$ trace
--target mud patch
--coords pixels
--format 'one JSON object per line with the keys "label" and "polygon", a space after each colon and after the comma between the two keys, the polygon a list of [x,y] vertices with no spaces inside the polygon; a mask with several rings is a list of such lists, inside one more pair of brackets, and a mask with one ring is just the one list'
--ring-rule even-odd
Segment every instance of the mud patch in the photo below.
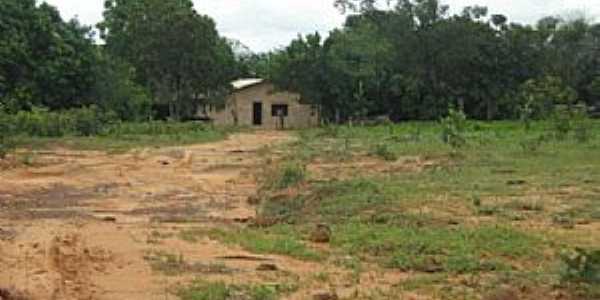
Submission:
{"label": "mud patch", "polygon": [[55,284],[55,288],[52,299],[94,299],[98,291],[91,280],[91,276],[93,272],[102,272],[106,270],[106,264],[112,260],[112,252],[101,248],[88,248],[80,236],[76,234],[69,234],[64,236],[58,236],[54,238],[49,249],[49,264],[53,271],[60,275]]}
{"label": "mud patch", "polygon": [[29,297],[24,293],[13,289],[3,288],[0,287],[0,300],[30,300],[31,298]]}
{"label": "mud patch", "polygon": [[0,228],[0,241],[10,241],[14,240],[17,235],[17,233],[15,230],[11,229],[6,229]]}
{"label": "mud patch", "polygon": [[79,189],[61,184],[55,184],[47,187],[31,191],[12,194],[8,192],[0,193],[0,208],[7,209],[21,210],[26,209],[47,209],[71,207],[81,206],[85,201],[93,198],[95,194],[89,190]]}

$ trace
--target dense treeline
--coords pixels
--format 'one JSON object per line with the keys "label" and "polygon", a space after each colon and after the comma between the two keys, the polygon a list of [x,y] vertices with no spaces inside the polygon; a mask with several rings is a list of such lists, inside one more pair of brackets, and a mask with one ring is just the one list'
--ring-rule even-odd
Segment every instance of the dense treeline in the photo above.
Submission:
{"label": "dense treeline", "polygon": [[334,30],[325,41],[317,34],[300,37],[284,49],[272,53],[264,58],[270,66],[266,73],[279,87],[300,92],[304,98],[322,106],[324,116],[330,120],[344,120],[376,115],[389,115],[395,120],[418,119],[437,119],[448,111],[448,105],[462,106],[469,117],[484,119],[517,118],[525,112],[540,116],[551,109],[555,103],[571,105],[583,101],[590,107],[600,101],[600,24],[594,24],[581,17],[568,20],[552,17],[543,18],[535,26],[510,23],[504,15],[489,15],[486,7],[467,7],[460,14],[450,15],[448,6],[441,5],[438,0],[393,0],[393,9],[379,10],[374,0],[337,0],[336,5],[344,10],[353,10],[358,13],[348,16],[343,28]]}
{"label": "dense treeline", "polygon": [[220,36],[212,19],[195,11],[191,0],[173,1],[151,0],[105,0],[104,20],[98,26],[101,39],[95,37],[92,28],[81,25],[77,20],[63,21],[55,7],[33,0],[3,0],[0,9],[0,113],[36,112],[31,118],[38,118],[46,111],[53,112],[71,110],[73,115],[85,115],[88,108],[106,120],[136,121],[157,118],[185,119],[193,115],[195,105],[208,101],[219,102],[228,91],[230,81],[236,77],[267,76],[279,87],[300,92],[305,100],[321,108],[325,119],[333,122],[387,114],[394,120],[421,119],[437,119],[446,114],[450,105],[461,107],[469,117],[482,119],[539,118],[552,112],[556,104],[571,106],[581,102],[591,107],[600,103],[600,25],[582,18],[563,19],[555,17],[542,18],[535,26],[510,23],[507,16],[490,15],[485,7],[468,7],[458,14],[453,14],[437,0],[396,0],[385,10],[379,9],[376,0],[336,0],[334,4],[344,11],[351,12],[342,28],[333,30],[326,40],[317,34],[297,37],[287,48],[255,55],[238,42]]}
{"label": "dense treeline", "polygon": [[[37,4],[35,0],[3,0],[0,6],[0,113],[16,114],[21,111],[31,112],[31,118],[39,118],[45,110],[54,111],[74,110],[72,114],[79,115],[89,107],[104,118],[131,121],[167,117],[178,119],[189,117],[193,112],[193,103],[217,99],[227,90],[229,81],[236,76],[237,68],[230,42],[219,35],[211,18],[195,12],[191,0],[177,1],[141,0],[126,1],[116,0],[105,1],[104,19],[98,27],[105,44],[99,45],[91,27],[83,26],[77,20],[63,21],[55,8],[45,3]],[[166,114],[160,115],[161,107],[167,107]],[[47,114],[50,119],[54,116]]]}

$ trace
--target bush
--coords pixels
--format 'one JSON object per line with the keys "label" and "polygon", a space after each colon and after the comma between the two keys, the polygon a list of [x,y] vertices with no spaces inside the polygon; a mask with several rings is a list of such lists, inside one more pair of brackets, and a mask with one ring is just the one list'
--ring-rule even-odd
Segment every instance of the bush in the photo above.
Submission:
{"label": "bush", "polygon": [[561,140],[567,138],[572,131],[576,140],[581,143],[587,142],[591,137],[591,127],[587,111],[587,107],[583,104],[577,104],[579,105],[567,106],[557,106],[552,116],[552,127],[556,138]]}
{"label": "bush", "polygon": [[111,113],[103,113],[97,106],[89,106],[91,107],[72,110],[70,112],[71,130],[73,134],[78,135],[87,136],[98,135],[102,133],[104,128],[110,124],[117,117]]}
{"label": "bush", "polygon": [[529,138],[523,139],[520,143],[521,148],[526,152],[537,152],[543,145],[546,141],[547,137],[543,134],[538,137],[534,138]]}
{"label": "bush", "polygon": [[583,143],[588,142],[592,137],[592,130],[590,120],[588,114],[588,110],[587,106],[579,104],[581,105],[576,106],[574,111],[572,114],[572,126],[574,133],[576,141]]}
{"label": "bush", "polygon": [[376,145],[371,154],[379,157],[387,161],[395,161],[397,160],[397,156],[394,152],[390,150],[390,147],[386,144],[380,144]]}
{"label": "bush", "polygon": [[573,251],[564,252],[561,257],[564,269],[561,276],[564,281],[580,283],[596,284],[600,284],[600,250],[587,250],[578,248]]}
{"label": "bush", "polygon": [[11,137],[12,133],[12,125],[8,116],[0,111],[0,159],[5,158],[8,153],[14,150],[15,147],[14,142]]}
{"label": "bush", "polygon": [[463,111],[455,109],[454,107],[450,107],[448,112],[448,116],[442,119],[441,122],[443,128],[442,137],[444,142],[450,145],[454,148],[458,148],[463,147],[466,143],[465,133],[467,125],[467,118]]}
{"label": "bush", "polygon": [[34,108],[30,111],[20,111],[13,115],[4,114],[3,123],[8,124],[12,124],[12,128],[8,134],[13,135],[23,134],[36,137],[60,137],[68,134],[86,136],[96,135],[102,133],[107,126],[115,119],[114,114],[101,111],[97,106],[91,106],[86,108],[74,109],[62,112],[52,112],[42,108]]}
{"label": "bush", "polygon": [[305,167],[296,163],[288,164],[284,166],[279,177],[277,181],[276,187],[281,189],[290,187],[298,184],[303,181],[306,177],[306,171]]}
{"label": "bush", "polygon": [[528,126],[530,119],[546,119],[553,113],[555,105],[559,104],[564,105],[572,105],[577,97],[576,91],[569,87],[558,77],[547,76],[540,79],[530,79],[521,86],[520,96],[522,104],[521,109],[521,120]]}

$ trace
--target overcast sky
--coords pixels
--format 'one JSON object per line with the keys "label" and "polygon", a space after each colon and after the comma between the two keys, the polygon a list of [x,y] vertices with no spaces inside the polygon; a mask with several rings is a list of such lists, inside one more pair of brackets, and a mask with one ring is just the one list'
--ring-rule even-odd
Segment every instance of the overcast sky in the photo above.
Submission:
{"label": "overcast sky", "polygon": [[[341,25],[345,18],[332,6],[333,0],[194,0],[197,10],[202,13],[210,15],[217,23],[218,28],[221,34],[227,37],[239,40],[255,52],[264,51],[286,45],[300,33],[304,34],[318,31],[325,35],[332,29]],[[543,16],[572,13],[576,11],[583,12],[589,17],[597,19],[600,15],[600,0],[442,0],[447,4],[451,5],[454,11],[459,11],[464,6],[477,4],[489,7],[491,13],[501,13],[507,15],[512,22],[531,23]],[[69,19],[75,16],[84,24],[92,25],[97,23],[101,20],[104,0],[45,0],[60,10],[63,17]]]}

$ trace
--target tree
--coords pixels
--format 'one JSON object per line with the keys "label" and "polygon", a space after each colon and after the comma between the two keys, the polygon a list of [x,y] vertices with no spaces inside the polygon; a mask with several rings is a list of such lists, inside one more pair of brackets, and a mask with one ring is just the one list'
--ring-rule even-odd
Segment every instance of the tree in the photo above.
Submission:
{"label": "tree", "polygon": [[159,103],[168,103],[170,116],[176,120],[191,114],[198,102],[223,93],[229,86],[229,82],[235,74],[235,59],[229,43],[218,35],[214,21],[207,16],[198,14],[193,8],[193,3],[189,0],[172,1],[152,0],[107,0],[105,4],[104,21],[99,24],[102,38],[106,40],[106,49],[112,56],[120,58],[132,65],[136,71],[137,82],[149,88],[155,100]]}
{"label": "tree", "polygon": [[82,25],[76,20],[64,22],[55,8],[45,3],[37,6],[34,0],[5,0],[0,7],[0,103],[12,112],[22,109],[29,109],[33,106],[43,106],[53,109],[62,109],[92,104],[94,100],[88,92],[96,79],[93,71],[97,57],[97,49],[93,42],[91,28]]}

